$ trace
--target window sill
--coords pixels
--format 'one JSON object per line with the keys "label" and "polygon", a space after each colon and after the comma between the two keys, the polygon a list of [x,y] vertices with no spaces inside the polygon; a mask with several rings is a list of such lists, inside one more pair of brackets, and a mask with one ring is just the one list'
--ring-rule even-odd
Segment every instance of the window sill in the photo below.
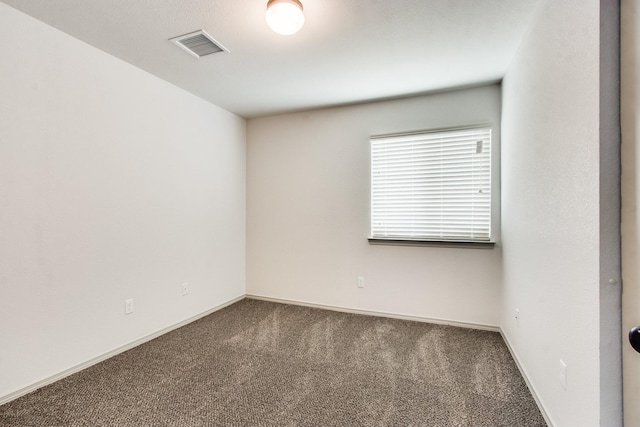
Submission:
{"label": "window sill", "polygon": [[414,246],[450,247],[461,248],[493,249],[496,243],[495,241],[480,241],[458,240],[430,240],[390,239],[368,238],[369,244],[376,245]]}

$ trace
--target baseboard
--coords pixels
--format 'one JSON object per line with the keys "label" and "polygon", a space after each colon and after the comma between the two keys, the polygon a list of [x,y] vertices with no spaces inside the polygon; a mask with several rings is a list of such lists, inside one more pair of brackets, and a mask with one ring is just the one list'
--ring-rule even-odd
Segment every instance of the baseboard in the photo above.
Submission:
{"label": "baseboard", "polygon": [[252,294],[246,294],[246,298],[265,301],[309,307],[349,313],[406,320],[445,325],[496,332],[501,332],[500,328],[496,326],[477,323],[456,321],[445,319],[411,315],[407,315],[396,313],[358,309],[340,306],[328,305],[295,300],[269,297]]}
{"label": "baseboard", "polygon": [[80,371],[142,344],[188,324],[228,306],[245,298],[245,295],[241,295],[198,314],[172,325],[159,330],[101,355],[67,369],[7,395],[0,397],[0,405],[5,404],[22,396]]}
{"label": "baseboard", "polygon": [[554,424],[551,419],[549,415],[545,409],[538,395],[535,388],[531,382],[527,373],[520,361],[516,353],[506,335],[502,329],[500,329],[500,333],[509,351],[525,382],[537,405],[544,419],[549,427],[554,427]]}

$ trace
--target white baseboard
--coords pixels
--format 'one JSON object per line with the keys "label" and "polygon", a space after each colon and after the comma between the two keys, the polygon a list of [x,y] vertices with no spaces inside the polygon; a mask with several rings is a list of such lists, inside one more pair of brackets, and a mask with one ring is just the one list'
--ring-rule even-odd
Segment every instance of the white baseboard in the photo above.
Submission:
{"label": "white baseboard", "polygon": [[500,333],[505,343],[528,388],[534,399],[544,419],[549,427],[554,427],[554,424],[539,398],[534,386],[529,379],[529,377],[526,371],[520,362],[518,357],[506,335],[501,328]]}
{"label": "white baseboard", "polygon": [[456,321],[445,319],[411,315],[407,315],[396,313],[358,309],[346,307],[321,304],[313,303],[309,302],[269,297],[251,294],[246,294],[246,298],[258,300],[309,307],[348,313],[390,318],[445,325],[496,332],[502,332],[498,326],[469,322]]}
{"label": "white baseboard", "polygon": [[215,312],[245,298],[246,296],[242,295],[218,305],[210,309],[172,325],[164,328],[103,354],[58,373],[4,396],[0,396],[0,406],[29,393],[96,364],[165,334]]}

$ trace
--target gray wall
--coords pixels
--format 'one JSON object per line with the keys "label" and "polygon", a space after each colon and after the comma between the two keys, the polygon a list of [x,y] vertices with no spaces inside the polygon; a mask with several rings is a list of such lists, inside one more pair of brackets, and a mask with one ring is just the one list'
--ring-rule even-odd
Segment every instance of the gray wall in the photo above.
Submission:
{"label": "gray wall", "polygon": [[[502,155],[504,264],[502,328],[553,423],[558,426],[616,426],[621,422],[620,383],[619,284],[609,285],[608,279],[619,280],[619,221],[618,161],[616,131],[616,96],[608,94],[615,82],[616,55],[611,64],[609,30],[601,28],[601,14],[617,13],[615,2],[573,0],[544,2],[532,27],[525,36],[503,82],[503,150]],[[560,359],[567,364],[566,390],[560,382]],[[514,318],[515,308],[520,310],[519,321]]]}
{"label": "gray wall", "polygon": [[[0,286],[0,398],[244,294],[245,256],[245,124],[244,120],[0,3],[0,49],[7,58],[0,68]],[[135,313],[124,316],[124,300],[134,298]],[[181,283],[190,282],[190,295],[182,297]]]}
{"label": "gray wall", "polygon": [[[247,190],[248,194],[247,293],[256,295],[358,309],[497,326],[499,321],[501,248],[484,249],[371,245],[367,241],[370,231],[370,135],[376,135],[484,123],[493,125],[493,150],[495,165],[499,164],[500,130],[500,87],[493,85],[474,89],[391,101],[281,115],[248,120]],[[499,241],[499,167],[493,167],[494,229]],[[357,289],[357,276],[365,277],[365,288]]]}

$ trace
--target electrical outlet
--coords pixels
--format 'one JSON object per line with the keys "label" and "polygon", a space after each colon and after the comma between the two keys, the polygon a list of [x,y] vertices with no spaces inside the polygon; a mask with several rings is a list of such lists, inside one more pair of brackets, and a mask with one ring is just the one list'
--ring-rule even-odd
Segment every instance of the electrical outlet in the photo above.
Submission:
{"label": "electrical outlet", "polygon": [[559,363],[559,380],[561,385],[564,390],[567,390],[567,367],[566,363],[562,360],[560,360]]}
{"label": "electrical outlet", "polygon": [[182,284],[182,296],[185,296],[189,294],[189,284],[190,283],[186,282]]}
{"label": "electrical outlet", "polygon": [[515,310],[514,317],[516,321],[516,322],[519,326],[520,311],[517,307]]}
{"label": "electrical outlet", "polygon": [[134,300],[132,299],[129,299],[125,300],[125,315],[128,315],[133,313],[134,309]]}
{"label": "electrical outlet", "polygon": [[364,282],[364,277],[359,276],[358,278],[357,276],[357,287],[360,288],[364,288],[365,283]]}

